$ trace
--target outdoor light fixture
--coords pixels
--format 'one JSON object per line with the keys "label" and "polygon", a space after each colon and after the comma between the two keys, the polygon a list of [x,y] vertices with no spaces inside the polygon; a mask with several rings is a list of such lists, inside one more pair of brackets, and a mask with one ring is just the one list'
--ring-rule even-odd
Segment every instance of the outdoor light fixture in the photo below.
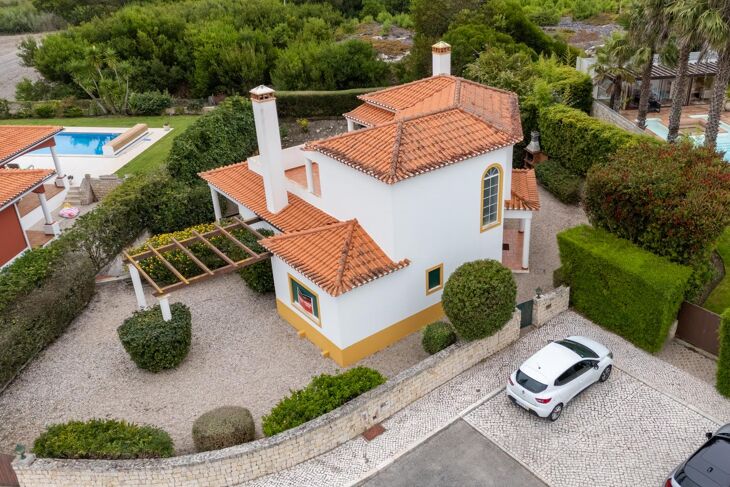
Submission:
{"label": "outdoor light fixture", "polygon": [[24,445],[22,444],[16,444],[15,450],[15,454],[19,456],[22,461],[26,458],[25,455],[26,449]]}
{"label": "outdoor light fixture", "polygon": [[535,289],[536,296],[538,299],[541,298],[542,293],[543,291],[540,286]]}

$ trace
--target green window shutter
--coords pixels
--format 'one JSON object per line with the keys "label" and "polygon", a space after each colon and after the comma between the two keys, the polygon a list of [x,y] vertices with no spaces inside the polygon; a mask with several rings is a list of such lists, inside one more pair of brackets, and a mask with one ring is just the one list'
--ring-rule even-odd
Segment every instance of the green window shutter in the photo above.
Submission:
{"label": "green window shutter", "polygon": [[439,267],[434,269],[433,269],[428,272],[428,290],[433,289],[441,285],[441,268]]}

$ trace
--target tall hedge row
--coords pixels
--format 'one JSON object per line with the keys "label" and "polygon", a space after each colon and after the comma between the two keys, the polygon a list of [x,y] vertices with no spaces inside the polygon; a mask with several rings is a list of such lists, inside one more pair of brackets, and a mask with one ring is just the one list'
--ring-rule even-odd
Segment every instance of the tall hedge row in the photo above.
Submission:
{"label": "tall hedge row", "polygon": [[375,91],[381,88],[363,88],[335,91],[276,91],[276,97],[278,114],[281,118],[288,117],[304,118],[326,116],[339,116],[353,109],[362,103],[356,96]]}
{"label": "tall hedge row", "polygon": [[644,250],[603,230],[581,225],[557,234],[563,275],[571,287],[571,296],[574,307],[594,322],[620,335],[634,344],[650,352],[656,352],[662,347],[683,300],[686,286],[691,273],[690,269]]}
{"label": "tall hedge row", "polygon": [[620,148],[634,145],[643,140],[651,144],[661,143],[649,137],[630,133],[622,129],[597,119],[577,109],[558,104],[541,110],[538,116],[538,125],[541,136],[541,144],[544,151],[552,158],[560,160],[563,166],[575,174],[585,175],[593,164],[606,162]]}
{"label": "tall hedge row", "polygon": [[717,365],[716,382],[716,387],[719,392],[725,396],[730,397],[730,307],[721,316],[721,321],[719,337],[720,343],[719,353]]}

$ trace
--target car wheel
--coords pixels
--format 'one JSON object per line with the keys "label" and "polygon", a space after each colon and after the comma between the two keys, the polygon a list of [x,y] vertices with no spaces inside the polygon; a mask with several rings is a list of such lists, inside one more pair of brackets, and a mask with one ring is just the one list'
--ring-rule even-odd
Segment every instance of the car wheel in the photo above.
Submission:
{"label": "car wheel", "polygon": [[549,416],[549,421],[554,422],[561,416],[563,408],[563,404],[561,403],[554,407]]}
{"label": "car wheel", "polygon": [[607,381],[611,374],[612,369],[612,365],[608,365],[603,371],[599,379],[600,382],[604,382]]}

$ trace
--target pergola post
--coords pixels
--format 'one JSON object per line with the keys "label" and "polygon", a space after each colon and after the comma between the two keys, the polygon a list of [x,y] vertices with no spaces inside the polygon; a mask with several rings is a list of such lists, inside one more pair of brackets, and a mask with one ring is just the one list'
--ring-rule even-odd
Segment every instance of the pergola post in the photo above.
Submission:
{"label": "pergola post", "polygon": [[138,270],[134,265],[130,264],[128,267],[129,271],[131,277],[138,306],[139,309],[143,309],[147,307],[146,299],[142,285],[141,278]]}
{"label": "pergola post", "polygon": [[170,305],[169,300],[169,294],[165,294],[158,297],[158,300],[162,314],[163,320],[166,321],[170,321],[172,317]]}
{"label": "pergola post", "polygon": [[308,192],[313,193],[314,191],[313,167],[312,160],[308,158],[305,158],[305,168],[307,187]]}
{"label": "pergola post", "polygon": [[215,219],[216,221],[220,221],[222,218],[222,214],[220,204],[219,195],[216,189],[211,185],[209,185],[210,190],[213,204]]}
{"label": "pergola post", "polygon": [[50,146],[50,151],[54,165],[57,176],[55,183],[57,187],[69,188],[68,178],[64,173],[61,166],[59,158],[56,151],[55,145]]}
{"label": "pergola post", "polygon": [[48,206],[47,200],[45,194],[45,190],[43,186],[41,186],[34,191],[38,196],[44,218],[44,233],[47,235],[60,235],[60,227],[58,223],[54,221],[52,215]]}
{"label": "pergola post", "polygon": [[522,261],[522,268],[526,270],[529,269],[529,255],[530,251],[531,229],[531,219],[521,219],[521,227],[523,227],[523,238]]}

